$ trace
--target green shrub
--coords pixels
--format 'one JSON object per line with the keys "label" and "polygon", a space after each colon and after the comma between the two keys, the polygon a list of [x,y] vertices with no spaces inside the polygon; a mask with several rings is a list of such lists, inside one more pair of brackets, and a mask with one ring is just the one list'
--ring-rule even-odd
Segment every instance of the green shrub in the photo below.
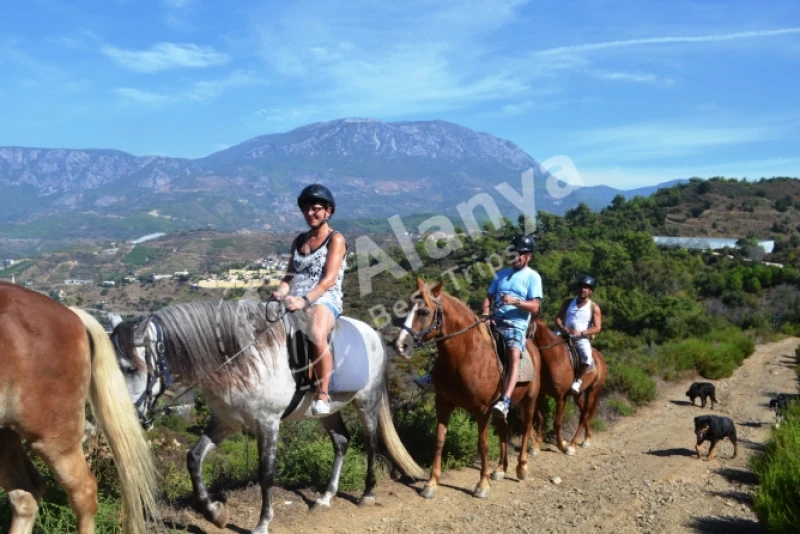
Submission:
{"label": "green shrub", "polygon": [[606,422],[600,419],[593,419],[590,423],[590,427],[593,431],[597,431],[601,432],[607,430],[607,427]]}
{"label": "green shrub", "polygon": [[633,415],[635,412],[635,408],[621,400],[615,399],[609,399],[607,403],[609,407],[620,415],[625,417]]}
{"label": "green shrub", "polygon": [[800,426],[800,405],[795,404],[791,406],[782,427],[774,431],[773,438],[767,442],[765,452],[751,458],[750,465],[759,480],[760,485],[754,496],[754,508],[761,522],[771,534],[787,534],[800,532],[800,509],[797,505],[800,501]]}
{"label": "green shrub", "polygon": [[631,402],[637,405],[642,405],[655,399],[657,394],[656,385],[652,378],[645,373],[641,368],[623,363],[621,363],[609,368],[606,384],[610,391],[616,391],[625,394]]}
{"label": "green shrub", "polygon": [[[431,404],[419,404],[412,409],[397,411],[396,427],[401,440],[409,452],[416,460],[424,465],[432,465],[436,436],[436,429],[437,425],[435,411]],[[449,469],[471,465],[477,452],[478,436],[477,423],[465,412],[461,410],[455,410],[451,416],[443,452],[443,467]],[[490,431],[490,458],[499,458],[499,441],[495,432]]]}

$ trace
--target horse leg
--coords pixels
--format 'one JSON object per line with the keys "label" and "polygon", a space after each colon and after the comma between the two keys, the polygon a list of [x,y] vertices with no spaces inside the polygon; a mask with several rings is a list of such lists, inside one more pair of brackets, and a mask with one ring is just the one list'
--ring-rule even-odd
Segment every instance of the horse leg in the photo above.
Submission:
{"label": "horse leg", "polygon": [[[533,422],[530,431],[530,439],[529,443],[532,447],[531,455],[535,456],[539,455],[540,447],[543,440],[543,432],[545,417],[546,398],[544,394],[540,394],[537,399]],[[535,433],[535,440],[534,437],[534,431]]]}
{"label": "horse leg", "polygon": [[269,525],[275,515],[272,505],[272,490],[274,485],[275,471],[275,461],[277,449],[280,420],[278,415],[271,417],[266,417],[258,422],[259,473],[260,482],[262,493],[262,504],[259,522],[251,534],[267,534]]}
{"label": "horse leg", "polygon": [[375,399],[371,399],[367,402],[359,401],[354,402],[358,411],[361,422],[364,429],[365,439],[365,450],[367,457],[367,472],[365,484],[365,489],[359,502],[359,506],[369,506],[375,504],[374,489],[377,483],[375,472],[375,466],[378,443],[378,409],[380,401],[380,395]]}
{"label": "horse leg", "polygon": [[202,476],[202,467],[206,454],[217,447],[233,430],[231,426],[224,424],[213,413],[201,437],[187,454],[187,465],[193,488],[194,505],[196,510],[203,514],[205,518],[221,528],[226,525],[228,516],[225,504],[219,501],[212,501]]}
{"label": "horse leg", "polygon": [[[508,424],[506,420],[499,420],[499,417],[496,423],[499,440],[500,454],[498,464],[495,470],[491,475],[491,480],[503,480],[508,469]],[[487,421],[486,442],[485,449],[482,443],[484,434],[481,428],[481,421],[479,417],[478,421],[479,431],[479,450],[483,466],[488,463],[488,419]]]}
{"label": "horse leg", "polygon": [[569,398],[565,395],[557,399],[556,412],[553,425],[556,436],[556,442],[559,450],[571,456],[575,454],[575,450],[569,448],[567,442],[563,440],[561,429],[562,429],[562,421],[566,403]]}
{"label": "horse leg", "polygon": [[[488,460],[489,438],[489,422],[491,417],[489,413],[482,414],[477,417],[478,429],[478,449],[481,460],[481,476],[478,484],[473,492],[473,496],[479,498],[484,498],[488,497],[490,472]],[[502,473],[504,474],[507,464],[507,450],[506,453],[506,461],[503,460],[504,455],[503,450],[508,434],[508,425],[507,421],[497,419],[497,430],[501,445],[501,463],[498,469],[503,469]]]}
{"label": "horse leg", "polygon": [[45,481],[23,449],[20,437],[17,433],[10,430],[0,430],[0,486],[6,491],[12,510],[12,519],[9,534],[32,534],[38,507],[45,489]]}
{"label": "horse leg", "polygon": [[331,476],[328,485],[324,494],[316,500],[313,509],[330,508],[331,499],[336,496],[341,472],[348,447],[350,438],[349,434],[345,426],[340,413],[337,412],[326,417],[321,420],[324,427],[328,433],[332,443],[334,451],[334,458]]}
{"label": "horse leg", "polygon": [[437,419],[437,427],[436,444],[430,478],[426,483],[421,493],[424,498],[432,498],[435,496],[442,473],[442,453],[445,442],[448,425],[454,407],[447,404],[437,395],[435,400]]}
{"label": "horse leg", "polygon": [[70,506],[76,516],[78,524],[78,534],[95,534],[95,517],[98,507],[98,485],[95,477],[89,469],[86,463],[81,443],[80,441],[65,449],[62,443],[47,443],[35,442],[31,443],[31,448],[36,451],[49,467],[55,478],[66,492]]}
{"label": "horse leg", "polygon": [[529,429],[523,433],[522,439],[516,472],[517,472],[517,478],[521,481],[527,479],[528,465],[528,442],[532,433],[532,424],[535,408],[535,401],[532,399],[525,398],[520,406],[521,408],[522,428]]}
{"label": "horse leg", "polygon": [[587,391],[588,397],[588,402],[587,400],[589,414],[588,417],[588,422],[585,428],[585,437],[581,445],[582,448],[591,448],[591,422],[594,417],[598,405],[599,395],[599,389],[591,388]]}
{"label": "horse leg", "polygon": [[582,430],[587,433],[588,433],[590,411],[590,402],[589,398],[590,392],[587,390],[574,398],[579,409],[579,422],[572,440],[571,441],[568,450],[572,450],[574,454],[576,444],[579,436]]}

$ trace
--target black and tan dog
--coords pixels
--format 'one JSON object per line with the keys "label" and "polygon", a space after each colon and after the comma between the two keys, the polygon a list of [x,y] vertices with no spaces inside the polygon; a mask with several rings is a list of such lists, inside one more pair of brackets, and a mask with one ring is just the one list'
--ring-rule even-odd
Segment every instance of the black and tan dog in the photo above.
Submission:
{"label": "black and tan dog", "polygon": [[686,393],[686,396],[690,398],[693,406],[695,403],[695,398],[701,398],[701,407],[705,408],[707,399],[710,398],[711,402],[711,409],[714,409],[714,406],[717,401],[715,395],[715,388],[714,384],[706,382],[694,382]]}
{"label": "black and tan dog", "polygon": [[790,403],[800,402],[800,394],[786,394],[782,393],[770,400],[769,406],[771,410],[775,411],[777,421],[775,427],[778,429],[782,421],[784,414],[787,410]]}
{"label": "black and tan dog", "polygon": [[696,446],[697,458],[701,458],[701,453],[700,448],[702,443],[707,440],[711,443],[706,460],[707,461],[714,459],[716,452],[717,443],[724,438],[728,438],[732,443],[734,447],[734,452],[732,458],[736,458],[738,453],[737,436],[735,426],[731,419],[723,416],[706,415],[694,417],[695,428],[695,432],[697,440]]}

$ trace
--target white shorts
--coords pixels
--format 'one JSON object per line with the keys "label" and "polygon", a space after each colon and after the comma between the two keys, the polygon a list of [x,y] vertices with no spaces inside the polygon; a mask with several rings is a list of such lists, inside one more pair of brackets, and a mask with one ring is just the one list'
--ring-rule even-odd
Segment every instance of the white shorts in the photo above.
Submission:
{"label": "white shorts", "polygon": [[579,339],[574,341],[578,353],[582,364],[591,365],[593,361],[592,358],[592,350],[590,342],[588,339]]}

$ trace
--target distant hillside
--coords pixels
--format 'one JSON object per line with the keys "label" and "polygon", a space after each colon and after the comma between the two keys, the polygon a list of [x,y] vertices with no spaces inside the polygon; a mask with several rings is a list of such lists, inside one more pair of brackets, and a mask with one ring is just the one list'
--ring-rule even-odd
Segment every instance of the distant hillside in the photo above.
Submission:
{"label": "distant hillside", "polygon": [[[65,240],[130,239],[149,232],[210,228],[225,230],[293,230],[303,226],[294,201],[303,184],[325,182],[335,191],[339,204],[338,219],[383,219],[396,213],[406,216],[421,213],[454,214],[456,205],[480,192],[489,192],[504,211],[519,213],[492,188],[503,181],[520,190],[520,172],[535,168],[536,208],[560,214],[582,202],[594,209],[603,209],[620,190],[608,187],[585,187],[562,199],[550,198],[544,185],[546,177],[535,159],[511,142],[444,121],[386,123],[368,119],[345,119],[304,126],[286,133],[261,136],[203,158],[193,160],[155,156],[140,157],[114,150],[78,150],[12,147],[0,147],[0,238],[40,241],[15,243],[18,248],[43,250]],[[0,251],[13,250],[15,245],[0,242]]]}
{"label": "distant hillside", "polygon": [[705,181],[694,179],[686,183],[656,192],[652,198],[664,210],[665,216],[664,228],[672,235],[688,236],[741,237],[753,236],[764,239],[800,239],[800,180],[792,178],[778,178],[749,182],[733,179],[715,178]]}

